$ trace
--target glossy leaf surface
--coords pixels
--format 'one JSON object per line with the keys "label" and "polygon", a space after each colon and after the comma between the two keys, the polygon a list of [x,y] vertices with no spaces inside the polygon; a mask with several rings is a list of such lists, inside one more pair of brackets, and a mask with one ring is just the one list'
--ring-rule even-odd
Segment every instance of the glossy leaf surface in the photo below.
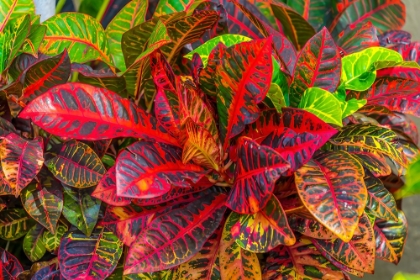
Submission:
{"label": "glossy leaf surface", "polygon": [[274,190],[274,186],[275,182],[290,166],[276,151],[269,147],[265,146],[260,146],[257,142],[245,137],[241,137],[238,141],[238,161],[235,172],[235,179],[234,184],[227,201],[227,206],[238,213],[245,214],[251,214],[256,213],[263,209],[268,202]]}
{"label": "glossy leaf surface", "polygon": [[140,198],[151,198],[163,195],[169,191],[172,186],[181,187],[190,187],[192,183],[196,183],[203,177],[205,173],[202,168],[193,164],[182,164],[182,150],[174,146],[143,141],[140,141],[133,144],[120,154],[117,160],[116,166],[117,178],[116,176],[117,190],[117,195],[125,197]]}
{"label": "glossy leaf surface", "polygon": [[263,209],[256,213],[251,215],[241,215],[234,213],[232,215],[239,217],[239,221],[232,227],[231,232],[233,238],[240,247],[248,251],[259,253],[271,251],[271,250],[279,245],[285,245],[289,246],[294,244],[296,240],[294,235],[288,224],[286,216],[278,200],[275,196],[272,196]]}
{"label": "glossy leaf surface", "polygon": [[0,212],[0,238],[10,241],[11,240],[15,240],[24,236],[36,223],[35,221],[31,219],[23,209],[17,208],[10,208],[12,209],[7,209]]}
{"label": "glossy leaf surface", "polygon": [[45,163],[54,176],[63,183],[76,188],[87,188],[95,185],[99,182],[106,171],[100,159],[90,147],[84,143],[73,140],[65,143],[58,155],[46,161]]}
{"label": "glossy leaf surface", "polygon": [[[216,75],[216,85],[219,91],[217,98],[217,107],[219,115],[220,131],[224,149],[228,147],[229,139],[237,135],[243,131],[246,125],[255,121],[259,115],[257,104],[263,100],[268,92],[272,74],[271,43],[271,39],[264,39],[238,44],[227,50],[221,65],[217,68]],[[242,65],[241,69],[236,69],[236,64],[240,61]]]}
{"label": "glossy leaf surface", "polygon": [[298,193],[304,205],[318,221],[343,240],[348,241],[352,238],[353,234],[357,227],[359,217],[363,212],[367,195],[366,187],[363,181],[364,171],[360,163],[345,152],[335,152],[321,155],[313,159],[301,168],[295,174],[295,180]]}
{"label": "glossy leaf surface", "polygon": [[341,58],[340,53],[333,39],[327,29],[324,28],[311,38],[305,45],[298,56],[297,65],[294,71],[294,77],[291,86],[291,106],[296,107],[299,103],[303,92],[307,89],[313,87],[317,87],[333,93],[339,85],[341,73]]}
{"label": "glossy leaf surface", "polygon": [[35,6],[33,1],[31,0],[5,0],[0,3],[0,11],[2,11],[0,14],[0,32],[4,32],[3,31],[6,26],[6,25],[10,20],[15,19],[23,15],[28,14],[33,15],[35,12]]}
{"label": "glossy leaf surface", "polygon": [[23,250],[25,254],[28,258],[30,261],[35,262],[42,258],[46,251],[46,248],[43,242],[43,238],[42,238],[44,230],[44,229],[40,224],[36,224],[31,228],[25,236],[23,240]]}
{"label": "glossy leaf surface", "polygon": [[[131,247],[126,260],[124,274],[146,272],[152,272],[174,267],[184,262],[189,259],[196,253],[201,250],[207,240],[218,227],[223,217],[226,207],[225,208],[226,195],[222,194],[214,194],[203,197],[189,204],[184,208],[176,209],[156,218],[138,237]],[[169,227],[173,229],[162,235],[162,229]]]}
{"label": "glossy leaf surface", "polygon": [[[158,125],[153,117],[147,114],[127,99],[123,99],[116,94],[108,90],[94,87],[90,85],[75,83],[67,83],[67,84],[56,86],[37,98],[26,107],[19,116],[22,118],[31,118],[34,123],[52,134],[63,137],[70,137],[82,140],[97,140],[114,138],[119,137],[140,137],[148,139],[155,139],[163,142],[176,144],[176,140],[166,134],[163,128]],[[83,103],[77,100],[83,100]]]}
{"label": "glossy leaf surface", "polygon": [[54,234],[48,231],[44,231],[42,238],[45,247],[47,251],[54,253],[57,252],[61,242],[61,239],[67,231],[68,229],[67,225],[59,223],[58,224]]}
{"label": "glossy leaf surface", "polygon": [[104,279],[110,275],[115,268],[122,254],[122,244],[114,234],[102,228],[97,228],[90,237],[86,236],[79,232],[70,232],[64,235],[60,247],[58,256],[61,275],[67,278],[78,279]]}

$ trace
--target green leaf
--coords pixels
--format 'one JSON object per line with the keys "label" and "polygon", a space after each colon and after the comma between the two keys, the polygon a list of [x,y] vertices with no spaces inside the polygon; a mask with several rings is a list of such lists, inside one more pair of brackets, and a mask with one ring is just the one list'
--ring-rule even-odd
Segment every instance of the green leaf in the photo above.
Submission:
{"label": "green leaf", "polygon": [[30,218],[27,214],[23,209],[14,208],[12,209],[7,209],[0,212],[0,238],[9,241],[15,240],[20,238],[24,236],[36,222]]}
{"label": "green leaf", "polygon": [[365,99],[358,100],[353,98],[347,101],[339,101],[341,105],[342,112],[342,117],[343,119],[348,116],[354,113],[364,106],[367,102],[367,100]]}
{"label": "green leaf", "polygon": [[46,250],[53,253],[56,252],[60,245],[60,241],[63,236],[67,231],[68,229],[67,225],[63,224],[59,223],[61,224],[58,224],[56,230],[54,234],[48,231],[44,231],[43,235],[43,239],[42,239],[45,246]]}
{"label": "green leaf", "polygon": [[420,158],[418,158],[410,164],[407,170],[407,174],[405,176],[405,185],[395,193],[394,194],[395,198],[398,199],[418,194],[420,194]]}
{"label": "green leaf", "polygon": [[376,78],[376,70],[389,67],[395,63],[399,63],[403,62],[403,58],[398,52],[381,47],[371,47],[359,52],[348,55],[342,58],[342,69],[341,82],[347,90],[363,91],[369,89],[375,80]]}
{"label": "green leaf", "polygon": [[9,21],[17,18],[22,16],[26,14],[33,16],[35,12],[35,8],[33,0],[2,0],[0,3],[0,33],[3,32],[8,22]]}
{"label": "green leaf", "polygon": [[400,272],[397,272],[394,276],[392,280],[419,280],[420,278],[420,274],[412,274]]}
{"label": "green leaf", "polygon": [[35,262],[37,261],[43,257],[46,251],[46,248],[44,244],[42,236],[43,236],[44,228],[39,224],[37,224],[31,228],[25,236],[23,240],[23,250],[26,255],[31,262]]}
{"label": "green leaf", "polygon": [[188,0],[160,0],[158,4],[154,13],[153,17],[156,17],[173,13],[186,11],[191,8],[192,5],[194,5],[194,2],[198,2],[200,1]]}
{"label": "green leaf", "polygon": [[305,91],[301,100],[298,107],[307,111],[315,115],[324,121],[328,123],[335,124],[342,127],[342,112],[340,103],[338,99],[331,93],[327,91],[320,88],[310,88]]}
{"label": "green leaf", "polygon": [[91,197],[88,191],[85,190],[75,189],[68,187],[64,187],[64,206],[63,215],[71,224],[75,226],[85,234],[88,236],[90,236],[97,222],[101,203],[101,200]]}
{"label": "green leaf", "polygon": [[280,113],[282,108],[287,106],[286,103],[283,93],[281,89],[277,84],[273,83],[271,83],[271,85],[266,97],[267,98],[271,101],[275,109]]}
{"label": "green leaf", "polygon": [[251,41],[252,39],[246,36],[235,34],[224,34],[226,35],[221,35],[214,38],[206,42],[202,45],[187,54],[188,55],[183,56],[191,60],[192,60],[194,53],[195,53],[199,54],[202,60],[203,64],[204,68],[205,67],[207,66],[208,58],[211,52],[218,44],[218,43],[222,43],[227,47],[229,47],[239,43],[244,42]]}
{"label": "green leaf", "polygon": [[107,35],[110,52],[115,66],[122,71],[126,71],[126,67],[122,50],[121,44],[122,38],[124,33],[134,27],[144,22],[147,10],[148,2],[143,0],[133,0],[123,7],[120,11],[112,20],[109,24],[106,29],[106,35]]}
{"label": "green leaf", "polygon": [[103,2],[103,0],[82,0],[78,2],[81,2],[79,7],[78,12],[81,13],[89,15],[93,17],[95,17],[97,16]]}
{"label": "green leaf", "polygon": [[28,36],[25,40],[24,44],[22,45],[21,52],[25,53],[30,54],[36,57],[38,56],[38,51],[41,44],[44,36],[46,32],[46,27],[42,25],[33,25]]}
{"label": "green leaf", "polygon": [[30,19],[28,15],[26,15],[15,19],[9,22],[4,30],[0,35],[0,73],[10,66],[11,63],[17,54],[19,50],[24,43],[27,36],[29,32],[30,24]]}
{"label": "green leaf", "polygon": [[97,20],[86,14],[70,13],[61,13],[50,18],[43,23],[47,28],[45,36],[40,48],[41,52],[48,55],[57,55],[67,49],[70,58],[73,63],[82,63],[94,60],[100,60],[110,65],[112,65],[111,59],[109,55],[109,51],[107,38],[102,26]]}

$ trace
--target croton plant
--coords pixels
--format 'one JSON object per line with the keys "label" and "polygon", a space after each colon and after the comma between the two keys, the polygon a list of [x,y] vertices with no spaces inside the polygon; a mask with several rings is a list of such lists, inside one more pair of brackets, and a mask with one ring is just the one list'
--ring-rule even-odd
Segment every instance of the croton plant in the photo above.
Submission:
{"label": "croton plant", "polygon": [[0,184],[0,279],[310,279],[349,279],[350,274],[360,277],[374,271],[375,258],[396,264],[401,260],[407,235],[407,221],[394,195],[403,185],[408,166],[419,154],[417,128],[407,115],[420,116],[420,68],[417,63],[420,43],[412,42],[409,34],[400,30],[404,24],[405,8],[401,0],[219,0],[193,0],[129,1],[104,30],[98,19],[82,13],[59,13],[41,24],[32,0],[0,0],[0,157],[1,161]]}

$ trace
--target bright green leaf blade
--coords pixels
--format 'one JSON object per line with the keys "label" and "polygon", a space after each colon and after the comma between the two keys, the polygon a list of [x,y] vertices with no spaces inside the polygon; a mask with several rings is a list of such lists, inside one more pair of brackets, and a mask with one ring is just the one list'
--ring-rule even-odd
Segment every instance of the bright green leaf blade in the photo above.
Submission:
{"label": "bright green leaf blade", "polygon": [[15,19],[26,14],[33,16],[35,12],[35,8],[33,0],[4,0],[0,1],[0,32],[3,32],[5,27],[6,27],[7,22],[13,19]]}
{"label": "bright green leaf blade", "polygon": [[50,18],[42,24],[48,27],[45,36],[40,48],[40,52],[50,55],[57,55],[67,49],[70,58],[73,63],[82,63],[94,60],[100,60],[110,65],[112,65],[111,59],[109,55],[109,50],[107,38],[101,24],[95,19],[85,14],[69,13],[61,13]]}
{"label": "bright green leaf blade", "polygon": [[35,262],[37,261],[43,257],[46,251],[46,248],[43,242],[43,241],[42,237],[44,232],[44,228],[39,224],[37,224],[31,228],[25,236],[23,240],[23,251],[30,261]]}
{"label": "bright green leaf blade", "polygon": [[30,54],[34,56],[38,56],[38,51],[42,42],[44,36],[46,32],[46,27],[42,25],[33,25],[31,28],[30,34],[29,35],[22,46],[22,50],[20,50],[24,53]]}
{"label": "bright green leaf blade", "polygon": [[359,52],[353,53],[342,58],[342,74],[341,79],[342,83],[346,89],[358,91],[368,90],[375,80],[376,78],[376,71],[384,67],[384,61],[398,63],[403,62],[403,58],[398,52],[381,47],[371,47]]}
{"label": "bright green leaf blade", "polygon": [[43,236],[43,242],[47,250],[52,253],[57,251],[60,245],[60,241],[64,234],[66,233],[68,229],[67,225],[59,223],[57,226],[55,234],[53,234],[48,231],[44,231]]}
{"label": "bright green leaf blade", "polygon": [[394,275],[393,280],[420,280],[420,274],[412,274],[400,272],[399,272]]}
{"label": "bright green leaf blade", "polygon": [[205,68],[207,66],[208,58],[212,50],[216,47],[218,43],[222,43],[227,47],[243,42],[246,42],[251,40],[252,39],[246,36],[235,34],[224,34],[226,35],[221,35],[214,38],[206,42],[202,45],[187,54],[188,55],[183,56],[191,60],[192,60],[194,53],[198,53],[202,59],[203,65]]}
{"label": "bright green leaf blade", "polygon": [[126,67],[122,50],[121,43],[123,34],[132,28],[144,22],[147,10],[148,5],[148,1],[140,0],[133,0],[123,7],[120,11],[113,19],[109,24],[106,29],[106,34],[108,38],[108,42],[111,55],[115,66],[122,71],[126,71]]}
{"label": "bright green leaf blade", "polygon": [[158,4],[154,13],[153,17],[156,17],[171,14],[173,13],[186,11],[191,8],[195,1],[193,0],[160,0]]}
{"label": "bright green leaf blade", "polygon": [[366,99],[358,100],[353,98],[347,101],[340,101],[342,110],[343,113],[342,118],[344,118],[354,113],[364,106],[367,102],[367,100]]}
{"label": "bright green leaf blade", "polygon": [[310,88],[305,91],[298,107],[312,113],[324,121],[328,123],[335,124],[342,127],[342,114],[340,102],[338,100],[334,95],[327,91],[320,88]]}

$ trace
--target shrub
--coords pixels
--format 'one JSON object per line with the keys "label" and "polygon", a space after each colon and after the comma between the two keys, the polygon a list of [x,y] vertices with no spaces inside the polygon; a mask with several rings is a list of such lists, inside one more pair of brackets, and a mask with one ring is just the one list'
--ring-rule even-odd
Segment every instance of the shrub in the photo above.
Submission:
{"label": "shrub", "polygon": [[400,193],[408,166],[418,155],[418,130],[408,115],[419,116],[419,68],[412,50],[419,49],[407,33],[399,30],[404,23],[405,7],[399,0],[312,0],[222,1],[218,2],[185,0],[131,1],[118,13],[105,30],[93,17],[79,13],[61,13],[40,24],[31,0],[2,0],[0,17],[1,95],[0,121],[1,195],[0,229],[2,274],[5,279],[26,278],[31,279],[121,279],[163,279],[349,279],[348,273],[358,276],[374,271],[375,258],[397,264],[401,258],[407,233],[407,221],[392,193]]}

